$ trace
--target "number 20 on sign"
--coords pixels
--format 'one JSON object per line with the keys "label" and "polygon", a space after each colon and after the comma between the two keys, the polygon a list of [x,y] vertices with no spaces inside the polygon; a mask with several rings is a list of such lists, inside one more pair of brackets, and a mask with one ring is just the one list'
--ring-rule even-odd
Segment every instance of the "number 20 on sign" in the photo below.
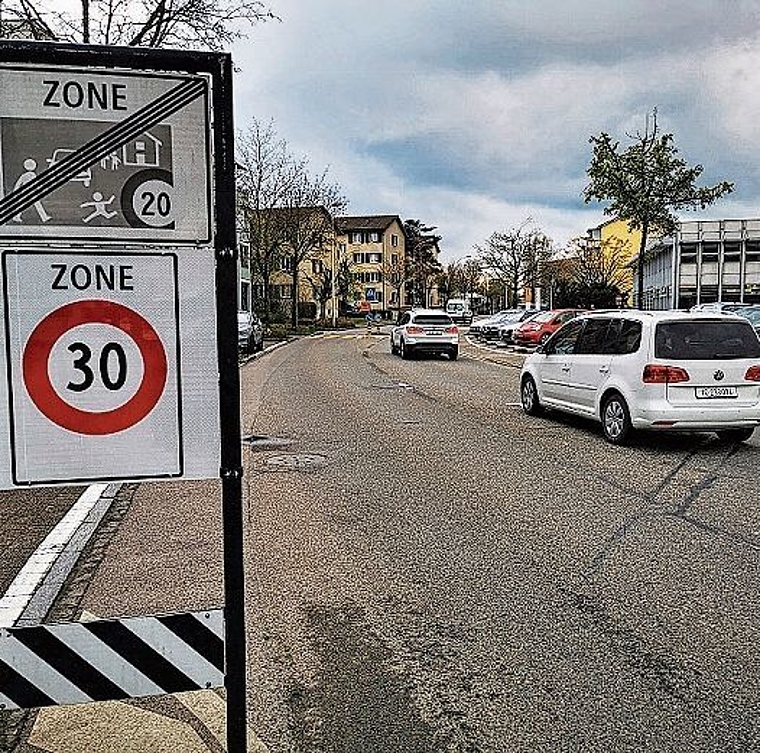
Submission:
{"label": "number 20 on sign", "polygon": [[6,327],[11,359],[10,401],[13,483],[26,484],[114,478],[117,457],[120,478],[150,478],[182,475],[182,417],[179,385],[176,257],[171,254],[112,255],[69,253],[51,255],[18,251],[3,254],[6,285]]}

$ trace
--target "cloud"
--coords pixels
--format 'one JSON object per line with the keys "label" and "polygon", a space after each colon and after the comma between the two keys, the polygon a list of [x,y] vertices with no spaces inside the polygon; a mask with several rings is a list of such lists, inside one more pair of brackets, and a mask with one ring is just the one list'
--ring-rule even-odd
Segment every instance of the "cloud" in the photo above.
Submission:
{"label": "cloud", "polygon": [[555,238],[570,237],[605,219],[600,205],[585,206],[580,198],[591,153],[588,137],[605,130],[622,140],[644,127],[646,114],[656,106],[661,127],[673,133],[685,159],[705,165],[704,184],[726,179],[737,182],[732,206],[753,208],[760,194],[760,174],[755,165],[756,144],[760,142],[760,45],[757,3],[740,0],[671,0],[666,8],[651,0],[622,3],[604,1],[435,3],[427,1],[357,4],[351,0],[278,1],[277,8],[284,22],[257,27],[252,45],[240,47],[235,59],[245,73],[236,79],[238,126],[252,116],[274,120],[279,133],[297,153],[307,153],[315,166],[329,165],[351,201],[350,212],[395,213],[438,225],[446,246],[467,251],[494,231],[532,216]]}

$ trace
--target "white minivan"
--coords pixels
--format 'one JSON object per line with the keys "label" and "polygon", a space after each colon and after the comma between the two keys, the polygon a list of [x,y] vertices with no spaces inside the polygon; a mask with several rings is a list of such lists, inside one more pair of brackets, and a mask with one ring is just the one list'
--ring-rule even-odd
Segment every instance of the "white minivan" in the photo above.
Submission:
{"label": "white minivan", "polygon": [[446,312],[452,319],[456,323],[471,324],[473,316],[469,301],[464,298],[452,298],[447,301],[446,308]]}
{"label": "white minivan", "polygon": [[675,431],[713,431],[727,441],[746,441],[760,423],[760,341],[750,322],[737,316],[659,311],[655,312],[624,310],[583,315],[565,324],[548,342],[526,358],[521,373],[521,401],[524,412],[534,415],[546,407],[600,420],[604,436],[610,443],[623,444],[629,437],[632,429]]}

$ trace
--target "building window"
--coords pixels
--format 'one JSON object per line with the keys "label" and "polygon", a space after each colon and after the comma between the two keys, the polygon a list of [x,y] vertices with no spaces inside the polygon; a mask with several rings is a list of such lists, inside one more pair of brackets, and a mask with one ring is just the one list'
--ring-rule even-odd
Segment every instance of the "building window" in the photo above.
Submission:
{"label": "building window", "polygon": [[250,296],[250,286],[249,282],[245,281],[241,281],[240,296],[240,310],[246,311],[250,310],[250,304],[249,306]]}
{"label": "building window", "polygon": [[311,268],[313,274],[321,274],[323,270],[323,261],[315,259],[311,261]]}
{"label": "building window", "polygon": [[370,233],[369,234],[369,242],[377,243],[380,242],[380,233],[375,231],[374,231]]}
{"label": "building window", "polygon": [[239,243],[239,255],[240,263],[243,268],[249,268],[250,252],[250,247],[248,243]]}
{"label": "building window", "polygon": [[382,253],[370,253],[366,256],[368,256],[368,263],[382,263]]}
{"label": "building window", "polygon": [[398,245],[398,235],[392,233],[391,238],[391,243],[392,247],[397,247]]}
{"label": "building window", "polygon": [[292,272],[293,268],[293,256],[284,256],[280,258],[280,270],[290,272]]}

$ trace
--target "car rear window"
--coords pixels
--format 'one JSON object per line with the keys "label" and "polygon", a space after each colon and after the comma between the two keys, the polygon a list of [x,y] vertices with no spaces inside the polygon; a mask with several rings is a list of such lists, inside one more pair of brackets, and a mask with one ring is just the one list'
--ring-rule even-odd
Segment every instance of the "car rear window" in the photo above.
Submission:
{"label": "car rear window", "polygon": [[760,357],[760,341],[750,323],[727,320],[703,320],[695,321],[664,322],[657,325],[655,336],[655,357],[674,360],[716,360]]}
{"label": "car rear window", "polygon": [[445,315],[419,315],[414,318],[414,323],[424,325],[451,325],[452,321],[450,317]]}

